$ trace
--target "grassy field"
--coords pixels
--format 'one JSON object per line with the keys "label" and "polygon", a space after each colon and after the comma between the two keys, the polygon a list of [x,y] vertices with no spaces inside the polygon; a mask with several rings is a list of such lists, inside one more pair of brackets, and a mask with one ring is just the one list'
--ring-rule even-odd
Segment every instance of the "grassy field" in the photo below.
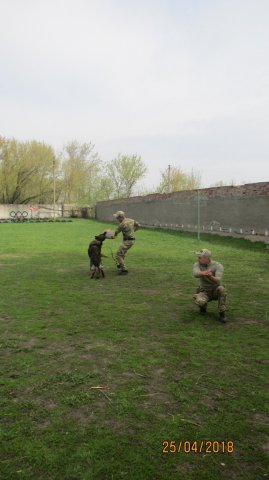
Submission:
{"label": "grassy field", "polygon": [[[109,249],[116,250],[120,239],[104,242],[104,252],[110,257],[104,260],[106,276],[104,280],[90,280],[87,248],[90,240],[110,225],[93,221],[77,220],[67,224],[0,224],[0,270],[1,396],[1,479],[68,480],[82,479],[119,480],[153,480],[184,479],[191,480],[248,479],[252,480],[268,478],[269,428],[268,393],[269,250],[262,244],[253,244],[247,241],[205,235],[199,244],[193,234],[142,229],[137,235],[136,244],[127,256],[128,276],[118,276]],[[216,302],[210,304],[208,316],[200,317],[192,299],[197,283],[192,276],[192,265],[196,259],[194,252],[201,247],[211,248],[214,258],[225,265],[225,283],[229,291],[228,323],[224,325],[218,322]]]}

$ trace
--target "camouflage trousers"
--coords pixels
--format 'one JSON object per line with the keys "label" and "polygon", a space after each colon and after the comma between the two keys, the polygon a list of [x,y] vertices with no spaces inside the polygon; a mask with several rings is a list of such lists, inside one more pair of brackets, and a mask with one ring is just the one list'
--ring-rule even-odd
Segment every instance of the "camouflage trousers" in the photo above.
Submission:
{"label": "camouflage trousers", "polygon": [[197,292],[193,297],[195,301],[195,304],[199,306],[200,307],[204,307],[206,308],[208,302],[212,301],[213,300],[217,300],[218,302],[218,308],[219,312],[224,312],[226,309],[226,305],[227,291],[225,287],[220,285],[221,286],[216,286],[216,287],[209,291],[207,291],[199,287],[197,290]]}
{"label": "camouflage trousers", "polygon": [[128,250],[134,245],[135,241],[133,240],[124,240],[123,242],[116,253],[116,259],[118,264],[122,270],[126,270],[125,264],[124,262],[125,256]]}

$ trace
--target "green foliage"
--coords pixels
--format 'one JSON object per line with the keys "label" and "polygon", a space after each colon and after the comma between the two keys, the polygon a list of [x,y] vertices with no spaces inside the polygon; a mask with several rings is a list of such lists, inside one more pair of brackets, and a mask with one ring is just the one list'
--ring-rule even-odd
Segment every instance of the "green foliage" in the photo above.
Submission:
{"label": "green foliage", "polygon": [[93,152],[95,147],[92,143],[81,143],[74,141],[67,144],[64,148],[61,156],[62,160],[63,201],[66,203],[86,205],[94,203],[97,187],[96,185],[98,177],[101,171],[102,163],[97,152]]}
{"label": "green foliage", "polygon": [[[54,150],[46,144],[34,141],[28,142],[19,142],[14,139],[9,140],[2,138],[0,140],[0,203],[26,203],[32,201],[40,203],[52,201],[53,195],[52,177],[53,173]],[[56,169],[59,163],[56,160]]]}
{"label": "green foliage", "polygon": [[[227,181],[229,182],[225,182],[222,180],[220,180],[211,185],[211,187],[215,187],[230,186],[235,186],[236,184],[237,183],[233,180]],[[242,184],[244,183],[243,181]]]}
{"label": "green foliage", "polygon": [[211,185],[211,187],[220,187],[225,186],[225,182],[222,180],[220,180]]}
{"label": "green foliage", "polygon": [[[2,376],[1,382],[0,477],[4,479],[43,480],[56,479],[93,480],[160,480],[181,479],[196,480],[257,479],[266,476],[268,461],[268,363],[269,275],[267,266],[268,251],[263,244],[202,234],[200,244],[194,234],[144,229],[138,231],[136,243],[126,258],[130,273],[125,277],[118,276],[110,252],[118,247],[120,239],[104,242],[103,252],[109,256],[104,261],[106,279],[90,280],[87,248],[90,240],[111,225],[94,221],[75,220],[71,223],[2,224],[0,235],[0,340]],[[194,252],[203,247],[210,248],[214,258],[225,265],[224,280],[229,293],[228,324],[218,323],[216,302],[210,303],[207,317],[200,317],[192,298],[198,282],[192,276],[192,265],[195,259]],[[213,440],[234,442],[235,453],[161,453],[164,440],[199,442]]]}
{"label": "green foliage", "polygon": [[38,142],[19,142],[14,139],[0,138],[0,203],[25,203],[29,202],[42,203],[53,203],[53,179],[55,175],[55,185],[56,201],[80,206],[93,205],[99,200],[123,197],[129,197],[147,170],[139,155],[121,155],[106,164],[101,160],[92,143],[80,143],[76,141],[69,142],[60,153],[57,159],[51,146]]}
{"label": "green foliage", "polygon": [[118,157],[107,163],[106,168],[107,177],[111,180],[113,187],[113,198],[120,198],[129,197],[132,195],[134,188],[137,184],[140,179],[145,175],[147,169],[140,156],[134,155],[123,155],[119,154]]}
{"label": "green foliage", "polygon": [[170,167],[161,173],[161,181],[159,186],[157,187],[157,191],[161,193],[169,193],[177,191],[186,190],[190,190],[200,188],[201,182],[201,177],[200,173],[192,170],[190,174],[183,172],[180,167]]}
{"label": "green foliage", "polygon": [[112,179],[105,173],[101,173],[103,174],[99,176],[97,180],[96,188],[95,201],[98,201],[105,200],[113,198],[114,194],[114,187]]}
{"label": "green foliage", "polygon": [[[63,149],[57,159],[51,146],[36,141],[28,142],[19,142],[14,139],[0,138],[0,203],[53,203],[53,180],[55,176],[55,184],[56,202],[62,202],[79,206],[92,205],[101,200],[130,197],[136,192],[142,194],[150,193],[138,187],[139,183],[148,169],[139,155],[120,155],[105,164],[95,150],[95,146],[91,143],[80,143],[76,141],[69,142]],[[173,167],[161,173],[161,181],[157,191],[164,193],[182,190],[199,188],[201,183],[200,174],[193,171],[189,174],[183,172],[180,167]]]}

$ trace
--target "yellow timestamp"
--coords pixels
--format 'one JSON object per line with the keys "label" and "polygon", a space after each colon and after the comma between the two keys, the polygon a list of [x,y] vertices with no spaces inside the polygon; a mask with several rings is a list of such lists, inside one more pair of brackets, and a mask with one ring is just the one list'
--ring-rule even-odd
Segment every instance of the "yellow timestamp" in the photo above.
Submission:
{"label": "yellow timestamp", "polygon": [[221,454],[225,453],[230,454],[234,453],[234,442],[230,440],[226,441],[219,441],[215,440],[211,441],[207,440],[196,441],[182,440],[178,441],[174,440],[166,440],[162,442],[162,453],[167,454],[171,453],[172,454],[187,453],[185,454],[193,453],[216,454]]}

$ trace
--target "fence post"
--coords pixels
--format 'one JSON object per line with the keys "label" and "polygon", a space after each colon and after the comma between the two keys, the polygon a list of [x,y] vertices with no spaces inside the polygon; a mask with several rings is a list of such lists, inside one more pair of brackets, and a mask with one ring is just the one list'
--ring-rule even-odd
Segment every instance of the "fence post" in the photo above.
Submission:
{"label": "fence post", "polygon": [[55,220],[55,205],[56,201],[55,188],[56,184],[55,186],[55,157],[53,157],[53,212],[54,222]]}
{"label": "fence post", "polygon": [[200,193],[198,188],[197,190],[197,236],[199,242],[200,240]]}

